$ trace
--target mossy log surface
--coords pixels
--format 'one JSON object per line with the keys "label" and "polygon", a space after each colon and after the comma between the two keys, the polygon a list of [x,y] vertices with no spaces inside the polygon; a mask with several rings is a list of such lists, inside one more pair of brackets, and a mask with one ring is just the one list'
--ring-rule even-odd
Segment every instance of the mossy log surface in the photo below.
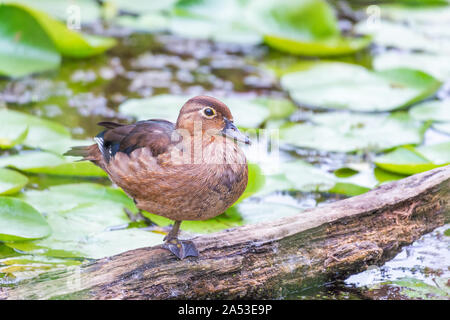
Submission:
{"label": "mossy log surface", "polygon": [[341,278],[364,270],[371,265],[380,265],[398,253],[402,246],[407,245],[449,220],[450,212],[450,166],[446,166],[383,185],[367,193],[274,221],[239,227],[217,233],[199,236],[193,239],[199,250],[200,256],[196,258],[189,257],[181,261],[159,246],[133,250],[108,258],[101,259],[78,268],[45,274],[37,279],[31,280],[16,287],[0,289],[0,299],[46,299],[53,298],[96,299],[142,299],[275,298],[282,297],[286,290],[313,282]]}

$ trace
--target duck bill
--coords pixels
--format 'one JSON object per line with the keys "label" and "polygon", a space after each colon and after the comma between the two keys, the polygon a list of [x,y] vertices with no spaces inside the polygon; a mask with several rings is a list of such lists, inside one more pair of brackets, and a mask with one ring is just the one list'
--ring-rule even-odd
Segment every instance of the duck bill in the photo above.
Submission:
{"label": "duck bill", "polygon": [[230,138],[237,141],[242,142],[246,144],[251,144],[249,137],[245,135],[241,132],[238,129],[233,123],[233,122],[225,118],[224,120],[225,122],[225,128],[221,131],[223,136]]}

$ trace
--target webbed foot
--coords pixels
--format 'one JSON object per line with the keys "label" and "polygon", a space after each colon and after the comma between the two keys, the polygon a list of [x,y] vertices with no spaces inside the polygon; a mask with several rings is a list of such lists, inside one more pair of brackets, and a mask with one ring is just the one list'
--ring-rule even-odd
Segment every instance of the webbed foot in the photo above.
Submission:
{"label": "webbed foot", "polygon": [[162,246],[163,248],[168,250],[171,252],[181,260],[189,256],[197,257],[198,255],[198,251],[193,242],[192,241],[184,240],[180,240],[176,238],[171,238],[173,239],[166,240],[164,244]]}

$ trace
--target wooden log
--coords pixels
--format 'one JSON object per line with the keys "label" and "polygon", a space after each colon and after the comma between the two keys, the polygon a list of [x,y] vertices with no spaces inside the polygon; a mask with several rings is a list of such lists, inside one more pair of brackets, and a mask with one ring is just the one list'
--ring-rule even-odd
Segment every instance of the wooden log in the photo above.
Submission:
{"label": "wooden log", "polygon": [[380,265],[398,253],[402,246],[409,244],[449,220],[450,212],[450,166],[442,167],[381,186],[367,193],[274,221],[239,227],[212,234],[198,236],[193,239],[199,249],[200,257],[180,261],[159,246],[129,251],[109,258],[101,259],[80,268],[50,273],[13,288],[3,288],[0,294],[1,299],[37,299],[60,298],[93,299],[169,299],[240,298],[273,298],[282,297],[286,291],[315,281],[338,279],[364,270],[371,265]]}

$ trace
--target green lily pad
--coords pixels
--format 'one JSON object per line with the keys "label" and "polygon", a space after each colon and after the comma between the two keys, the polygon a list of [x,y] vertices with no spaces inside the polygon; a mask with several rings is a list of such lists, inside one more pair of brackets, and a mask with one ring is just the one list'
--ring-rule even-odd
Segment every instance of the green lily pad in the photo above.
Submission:
{"label": "green lily pad", "polygon": [[278,173],[271,174],[265,176],[265,183],[255,196],[259,197],[263,197],[276,191],[290,191],[313,192],[327,192],[347,195],[351,196],[364,193],[376,186],[376,181],[363,174],[356,173],[350,177],[341,177],[332,174],[301,160],[284,162]]}
{"label": "green lily pad", "polygon": [[363,37],[355,38],[343,37],[340,33],[337,20],[331,7],[326,1],[318,0],[307,0],[303,1],[285,0],[275,2],[271,1],[252,1],[248,11],[248,18],[251,22],[254,28],[264,35],[264,40],[266,44],[278,50],[294,54],[308,56],[330,56],[348,54],[358,51],[368,46],[371,42],[371,37]]}
{"label": "green lily pad", "polygon": [[415,119],[422,121],[426,121],[430,120],[440,122],[450,122],[450,100],[435,100],[431,101],[427,101],[419,104],[410,109],[409,114]]}
{"label": "green lily pad", "polygon": [[[67,238],[60,232],[46,239],[29,242],[16,242],[6,244],[10,247],[34,255],[43,255],[52,257],[67,258],[85,258],[98,259],[115,255],[127,251],[144,247],[157,245],[162,243],[164,235],[137,229],[122,229],[124,230],[108,231],[95,230],[94,233],[78,233],[76,237]],[[49,223],[54,227],[60,228],[65,232],[72,232],[72,229],[63,229],[65,221],[71,222],[79,219],[74,216],[70,216],[64,220],[52,219]],[[94,223],[88,226],[93,227]],[[81,220],[87,223],[87,220]]]}
{"label": "green lily pad", "polygon": [[262,42],[262,36],[250,26],[248,24],[245,15],[247,11],[247,1],[231,0],[226,2],[218,0],[202,0],[194,1],[190,0],[186,1],[182,0],[177,2],[171,13],[169,27],[170,31],[181,36],[191,38],[211,39],[220,42],[227,42],[240,43],[248,45],[252,44],[255,45]]}
{"label": "green lily pad", "polygon": [[24,141],[28,134],[28,127],[23,130],[23,132],[16,133],[18,132],[4,131],[3,132],[0,128],[0,149],[8,149],[13,147],[18,144],[20,144]]}
{"label": "green lily pad", "polygon": [[237,21],[233,22],[219,22],[213,19],[199,19],[192,17],[172,17],[169,22],[169,28],[171,32],[186,38],[209,39],[218,42],[223,42],[236,43],[248,45],[256,45],[262,42],[262,36],[253,30],[249,28],[244,24]]}
{"label": "green lily pad", "polygon": [[450,134],[450,100],[435,100],[431,101],[427,101],[419,104],[415,106],[409,110],[409,114],[415,119],[422,121],[433,121],[432,126],[435,129],[444,133]]}
{"label": "green lily pad", "polygon": [[433,128],[439,131],[450,135],[450,122],[442,122],[438,123],[433,123]]}
{"label": "green lily pad", "polygon": [[262,222],[267,221],[276,220],[284,217],[293,216],[300,213],[302,209],[298,207],[292,205],[280,203],[273,202],[265,200],[259,201],[254,201],[248,200],[237,205],[231,208],[227,211],[234,211],[239,214],[242,219],[244,224],[253,224]]}
{"label": "green lily pad", "polygon": [[385,18],[393,21],[402,23],[407,22],[413,24],[448,24],[450,21],[450,8],[448,5],[448,1],[443,0],[439,1],[432,1],[426,0],[421,3],[414,3],[419,5],[384,4],[380,6],[381,10],[380,13],[382,18]]}
{"label": "green lily pad", "polygon": [[382,285],[387,285],[397,287],[399,294],[405,295],[411,299],[441,300],[447,300],[450,296],[450,291],[447,284],[450,279],[448,278],[436,278],[434,282],[435,285],[431,285],[421,280],[407,277],[409,278],[405,278],[385,283]]}
{"label": "green lily pad", "polygon": [[85,145],[93,142],[81,140],[75,140],[71,138],[70,131],[66,128],[58,123],[21,112],[5,109],[0,109],[0,137],[4,137],[5,145],[11,146],[18,143],[23,144],[29,147],[44,149],[59,153],[62,153],[68,150],[70,146],[78,145],[80,144]]}
{"label": "green lily pad", "polygon": [[[33,9],[42,11],[61,21],[65,21],[69,18],[71,14],[76,18],[79,18],[81,24],[88,24],[94,22],[100,18],[100,8],[93,0],[75,0],[77,1],[69,0],[41,0],[37,1],[33,0],[2,0],[3,3],[14,3],[19,4],[33,8]],[[79,8],[80,15],[76,17],[76,8],[71,9],[70,5]]]}
{"label": "green lily pad", "polygon": [[[242,218],[239,213],[231,208],[224,213],[214,218],[208,220],[200,221],[184,221],[181,225],[181,229],[193,233],[200,234],[204,234],[216,232],[227,229],[239,226],[243,224]],[[164,217],[153,214],[147,212],[143,212],[143,215],[147,217],[152,221],[161,226],[168,226],[173,224],[173,220],[168,219]]]}
{"label": "green lily pad", "polygon": [[413,51],[423,51],[438,54],[448,54],[450,51],[450,37],[446,28],[441,25],[434,26],[426,25],[420,25],[416,24],[412,25],[406,25],[403,23],[398,23],[381,19],[374,23],[367,23],[367,21],[362,21],[355,26],[356,32],[373,36],[373,41],[380,46],[391,47]]}
{"label": "green lily pad", "polygon": [[37,210],[27,203],[19,199],[7,197],[0,197],[0,241],[6,241],[4,242],[26,240],[44,238],[51,234],[51,229],[43,216]]}
{"label": "green lily pad", "polygon": [[38,21],[41,26],[53,41],[58,51],[65,57],[78,58],[82,58],[97,55],[115,46],[116,40],[112,38],[103,37],[99,36],[82,34],[67,28],[66,25],[54,19],[42,11],[35,10],[25,6],[11,4],[9,6],[24,10],[26,12],[31,16]]}
{"label": "green lily pad", "polygon": [[137,17],[129,16],[121,16],[116,19],[116,23],[124,27],[130,28],[136,31],[141,32],[151,32],[164,31],[169,29],[170,23],[169,17],[157,12],[151,13],[142,14]]}
{"label": "green lily pad", "polygon": [[[80,265],[83,262],[72,259],[61,259],[42,256],[24,255],[16,256],[0,259],[0,286],[2,283],[1,275],[6,275],[6,284],[19,283],[24,280],[33,278],[43,273],[50,271],[62,270],[68,267]],[[14,250],[6,246],[5,247],[12,251]]]}
{"label": "green lily pad", "polygon": [[346,38],[336,37],[310,43],[300,41],[287,38],[279,37],[272,35],[266,35],[264,38],[265,43],[271,47],[281,51],[296,55],[309,56],[333,56],[350,54],[361,50],[369,46],[372,41],[371,37]]}
{"label": "green lily pad", "polygon": [[374,173],[375,177],[380,184],[382,184],[388,182],[399,180],[404,178],[408,176],[407,175],[403,175],[396,173],[390,172],[377,167],[374,168]]}
{"label": "green lily pad", "polygon": [[421,146],[414,149],[427,159],[435,164],[442,165],[450,163],[450,141],[446,142],[430,145]]}
{"label": "green lily pad", "polygon": [[[237,126],[245,128],[255,128],[261,125],[267,118],[274,117],[287,116],[295,110],[291,103],[286,102],[285,100],[269,99],[264,99],[260,98],[252,100],[246,100],[234,98],[226,98],[221,100],[228,105],[232,113]],[[165,119],[174,122],[176,122],[180,109],[190,97],[185,96],[169,95],[164,94],[144,99],[130,99],[126,101],[119,106],[119,111],[127,115],[137,118],[137,120],[156,119]]]}
{"label": "green lily pad", "polygon": [[24,10],[18,7],[8,5],[0,4],[0,40],[2,44],[0,47],[0,75],[5,75],[13,77],[20,77],[27,74],[40,72],[55,69],[59,66],[61,58],[51,38],[41,26],[39,21],[35,18],[31,16]]}
{"label": "green lily pad", "polygon": [[340,193],[339,189],[345,190],[344,187],[349,187],[344,194],[352,196],[353,195],[357,195],[365,192],[386,182],[394,181],[405,178],[407,176],[386,171],[378,167],[374,167],[372,163],[366,162],[361,163],[350,163],[334,172],[335,175],[340,178],[338,184],[329,192]]}
{"label": "green lily pad", "polygon": [[89,183],[80,183],[50,187],[48,190],[30,190],[24,193],[23,199],[42,212],[46,213],[47,220],[53,231],[50,237],[40,240],[30,241],[22,243],[7,243],[11,247],[32,254],[38,254],[56,257],[76,257],[99,258],[116,254],[125,251],[141,247],[154,245],[162,242],[163,235],[137,229],[128,229],[109,231],[114,227],[126,225],[130,222],[123,209],[135,210],[133,201],[120,190]]}
{"label": "green lily pad", "polygon": [[380,151],[401,145],[414,144],[419,144],[422,140],[425,126],[419,122],[412,119],[405,113],[396,113],[391,115],[377,114],[354,114],[338,112],[329,112],[312,116],[311,123],[296,124],[292,126],[280,129],[280,141],[286,143],[299,147],[328,151],[341,152],[352,152],[362,150]]}
{"label": "green lily pad", "polygon": [[20,191],[28,182],[28,178],[25,176],[15,171],[7,169],[0,168],[0,195],[8,195],[16,193]]}
{"label": "green lily pad", "polygon": [[443,54],[422,53],[402,51],[386,51],[375,56],[373,62],[373,66],[375,70],[383,70],[395,68],[409,68],[423,71],[442,81],[450,79],[450,65],[448,62],[448,56]]}
{"label": "green lily pad", "polygon": [[138,14],[156,12],[164,10],[170,10],[179,1],[175,0],[157,1],[147,1],[143,0],[139,1],[133,1],[131,2],[127,0],[110,0],[109,2],[117,6],[118,8],[133,12]]}
{"label": "green lily pad", "polygon": [[54,175],[75,176],[105,177],[106,173],[101,169],[88,161],[73,162],[62,156],[48,152],[32,151],[27,151],[17,155],[0,157],[0,167],[12,167],[25,172]]}
{"label": "green lily pad", "polygon": [[238,202],[243,199],[247,198],[253,195],[259,191],[261,189],[265,182],[265,177],[262,172],[262,171],[259,166],[255,164],[249,163],[248,166],[248,183],[246,188],[244,192],[239,199]]}
{"label": "green lily pad", "polygon": [[441,87],[441,82],[420,71],[408,69],[394,69],[375,72],[356,65],[332,62],[307,63],[304,70],[284,75],[281,79],[281,86],[289,92],[294,101],[301,105],[313,107],[332,109],[344,109],[367,112],[395,110],[412,104],[434,94]]}
{"label": "green lily pad", "polygon": [[409,114],[415,119],[422,121],[433,121],[432,126],[435,129],[444,133],[450,134],[450,100],[434,100],[432,101],[427,101],[417,105],[410,109]]}
{"label": "green lily pad", "polygon": [[428,146],[423,146],[415,148],[409,147],[400,147],[389,153],[379,156],[374,159],[375,164],[384,170],[407,175],[414,174],[430,170],[445,165],[450,164],[450,142],[446,142]]}

